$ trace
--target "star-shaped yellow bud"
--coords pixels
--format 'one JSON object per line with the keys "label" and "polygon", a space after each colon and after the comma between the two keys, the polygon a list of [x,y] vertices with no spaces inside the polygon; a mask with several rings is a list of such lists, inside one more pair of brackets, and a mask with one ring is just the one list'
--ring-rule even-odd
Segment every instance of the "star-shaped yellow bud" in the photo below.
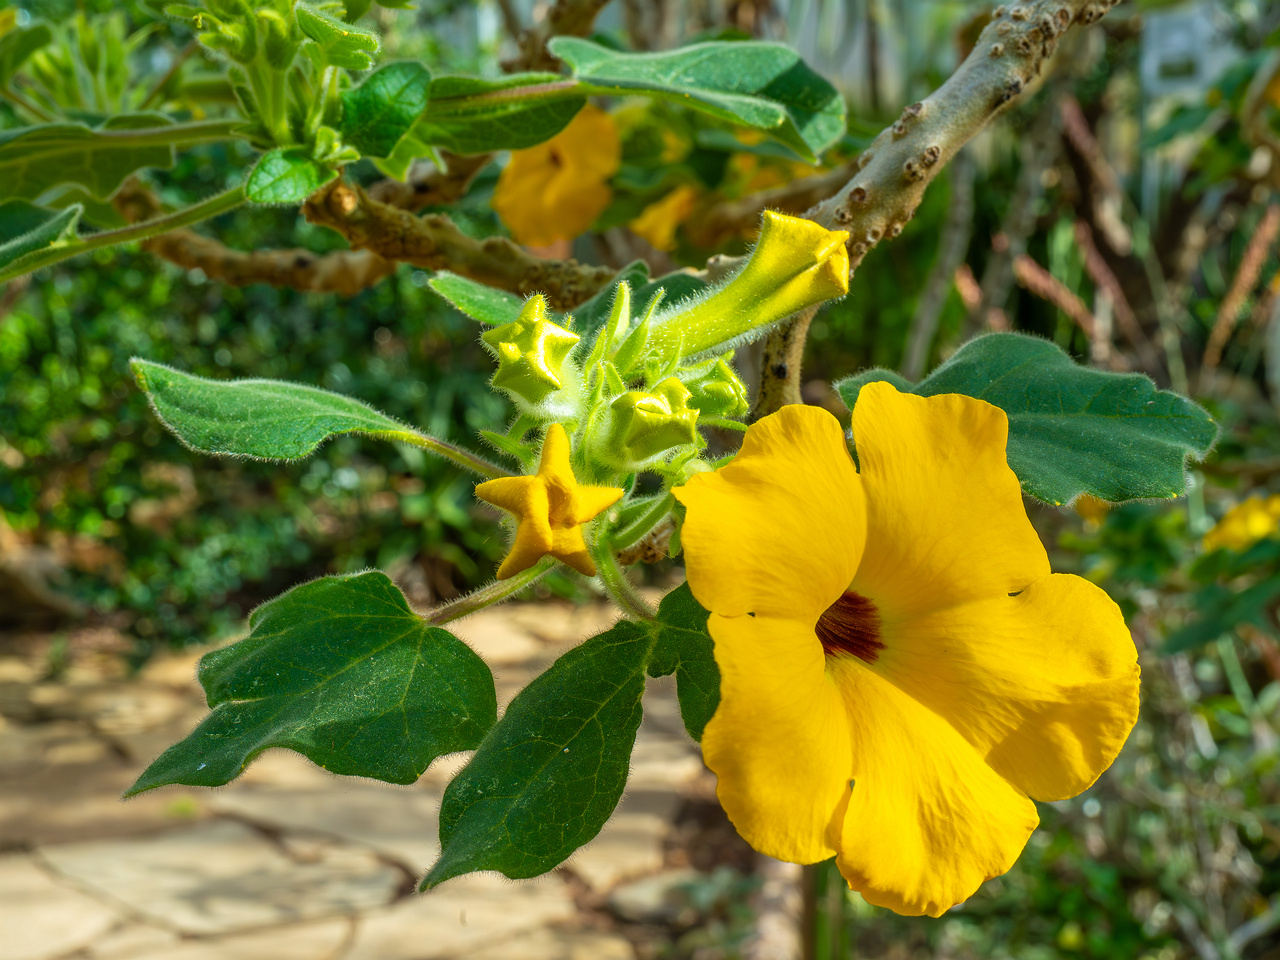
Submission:
{"label": "star-shaped yellow bud", "polygon": [[587,550],[581,527],[620,499],[625,491],[618,488],[579,485],[569,461],[570,444],[562,424],[553,424],[548,428],[542,450],[539,469],[537,475],[495,479],[479,484],[475,491],[479,498],[514,515],[518,522],[516,537],[511,549],[497,572],[498,579],[506,579],[532,566],[548,553],[586,576],[595,576],[596,568]]}
{"label": "star-shaped yellow bud", "polygon": [[578,336],[551,321],[547,316],[545,298],[539,294],[527,300],[516,320],[485,332],[480,339],[498,358],[498,370],[493,379],[493,386],[509,391],[532,403],[537,403],[550,393],[563,388],[563,366],[573,348],[581,340]]}

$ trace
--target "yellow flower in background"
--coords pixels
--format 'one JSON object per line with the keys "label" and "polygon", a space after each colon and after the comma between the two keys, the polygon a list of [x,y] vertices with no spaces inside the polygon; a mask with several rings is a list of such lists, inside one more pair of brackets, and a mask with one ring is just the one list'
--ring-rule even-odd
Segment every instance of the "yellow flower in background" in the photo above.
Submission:
{"label": "yellow flower in background", "polygon": [[491,204],[519,243],[534,246],[545,246],[559,240],[575,238],[588,229],[613,198],[607,182],[620,165],[620,142],[616,126],[610,115],[588,103],[561,133],[530,149],[512,151],[510,162],[500,175]]}
{"label": "yellow flower in background", "polygon": [[737,829],[757,850],[780,859],[810,864],[835,855],[842,875],[869,901],[905,914],[939,915],[1011,867],[1039,821],[1033,801],[1070,798],[1087,788],[1115,758],[1137,718],[1139,678],[1136,651],[1120,611],[1102,590],[1077,576],[1051,574],[1047,555],[1025,513],[1019,482],[1006,463],[1007,420],[1003,410],[958,394],[921,398],[874,382],[862,389],[852,420],[861,471],[856,470],[837,419],[817,407],[789,406],[751,426],[733,462],[674,491],[688,511],[682,534],[690,587],[706,608],[721,678],[721,703],[702,736],[703,757],[718,777],[718,797]]}
{"label": "yellow flower in background", "polygon": [[1072,505],[1078,515],[1093,527],[1100,526],[1112,508],[1112,503],[1089,494],[1081,494]]}
{"label": "yellow flower in background", "polygon": [[596,568],[588,553],[581,527],[624,496],[623,489],[579,485],[570,465],[570,443],[562,424],[553,424],[547,429],[537,475],[494,479],[477,485],[475,492],[479,498],[514,515],[519,523],[512,548],[497,572],[497,579],[506,579],[532,566],[548,553],[586,576],[595,576]]}
{"label": "yellow flower in background", "polygon": [[657,201],[647,206],[638,217],[628,224],[632,231],[643,238],[658,250],[669,251],[675,247],[675,232],[678,226],[688,218],[695,206],[699,193],[696,188],[687,185],[676,188]]}
{"label": "yellow flower in background", "polygon": [[1253,496],[1229,510],[1217,524],[1203,537],[1203,546],[1206,551],[1229,549],[1243,553],[1258,542],[1266,538],[1280,536],[1280,493],[1264,500],[1261,496]]}

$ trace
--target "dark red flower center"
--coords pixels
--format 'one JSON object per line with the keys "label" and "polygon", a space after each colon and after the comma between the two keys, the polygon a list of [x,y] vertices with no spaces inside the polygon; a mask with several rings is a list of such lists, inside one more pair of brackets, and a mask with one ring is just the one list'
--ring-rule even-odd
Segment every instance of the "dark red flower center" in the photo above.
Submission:
{"label": "dark red flower center", "polygon": [[816,626],[816,633],[827,655],[850,654],[870,663],[875,661],[884,645],[880,638],[880,618],[875,605],[867,598],[850,591],[843,594],[821,615]]}

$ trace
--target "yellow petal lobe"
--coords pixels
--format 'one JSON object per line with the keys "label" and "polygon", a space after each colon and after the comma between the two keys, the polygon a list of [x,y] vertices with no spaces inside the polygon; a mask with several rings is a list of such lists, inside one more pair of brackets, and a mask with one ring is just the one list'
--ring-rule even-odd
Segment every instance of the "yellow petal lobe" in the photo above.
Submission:
{"label": "yellow petal lobe", "polygon": [[874,600],[883,618],[922,614],[967,600],[1016,593],[1050,572],[1048,557],[1024,510],[1019,480],[1006,463],[1007,417],[999,407],[960,394],[925,397],[899,393],[891,384],[876,381],[861,388],[851,422],[867,504],[867,549],[851,589]]}
{"label": "yellow petal lobe", "polygon": [[852,722],[852,786],[839,830],[837,864],[848,883],[870,902],[907,915],[938,915],[972,895],[984,881],[1009,870],[1039,821],[1033,802],[987,765],[950,724],[854,658],[833,658],[833,671]]}

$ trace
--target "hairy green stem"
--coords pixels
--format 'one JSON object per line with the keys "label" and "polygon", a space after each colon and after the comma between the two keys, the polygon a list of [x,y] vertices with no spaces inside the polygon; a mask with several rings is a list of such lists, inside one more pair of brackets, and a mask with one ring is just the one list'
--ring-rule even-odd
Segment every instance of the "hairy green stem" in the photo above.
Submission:
{"label": "hairy green stem", "polygon": [[639,593],[618,564],[611,544],[602,538],[590,544],[589,549],[597,568],[597,574],[608,595],[628,618],[641,620],[653,619],[655,614],[653,609]]}
{"label": "hairy green stem", "polygon": [[449,460],[462,467],[490,479],[516,476],[516,474],[479,456],[466,449],[431,436],[410,430],[379,432],[389,439],[406,443],[428,451]]}
{"label": "hairy green stem", "polygon": [[425,615],[426,621],[435,627],[463,618],[508,598],[539,579],[551,570],[555,563],[553,558],[545,557],[535,565],[504,580],[496,580],[464,596],[436,608]]}
{"label": "hairy green stem", "polygon": [[62,261],[89,251],[155,236],[208,219],[235,208],[246,201],[243,187],[238,186],[230,190],[168,215],[119,229],[95,233],[66,244],[37,251],[20,258],[0,271],[0,284],[33,271]]}
{"label": "hairy green stem", "polygon": [[612,546],[616,549],[624,549],[636,543],[670,512],[674,504],[674,498],[669,494],[660,498],[632,522],[617,531],[612,538]]}

